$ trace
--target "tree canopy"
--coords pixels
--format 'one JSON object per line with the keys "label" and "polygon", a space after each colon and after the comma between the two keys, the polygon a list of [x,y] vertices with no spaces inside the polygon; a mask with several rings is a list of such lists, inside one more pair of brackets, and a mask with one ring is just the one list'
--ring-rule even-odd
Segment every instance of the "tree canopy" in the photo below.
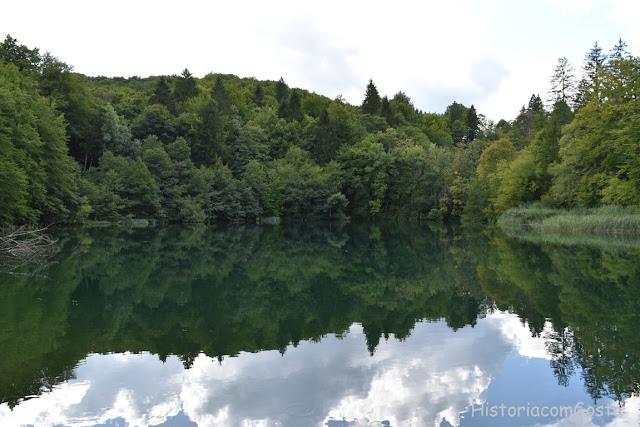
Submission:
{"label": "tree canopy", "polygon": [[197,79],[185,67],[179,75],[123,78],[90,77],[73,72],[73,68],[51,55],[23,45],[9,35],[0,46],[0,224],[6,225],[146,218],[174,222],[254,221],[266,215],[301,220],[333,219],[346,216],[358,219],[386,218],[455,220],[463,216],[491,222],[507,208],[527,202],[561,207],[640,204],[640,166],[638,148],[639,59],[631,55],[622,39],[606,55],[597,42],[587,54],[579,76],[566,58],[560,58],[551,75],[547,107],[540,96],[533,93],[513,120],[488,121],[475,107],[453,101],[442,114],[418,111],[408,94],[400,90],[392,96],[380,94],[372,79],[367,83],[363,103],[359,106],[286,85],[285,80],[267,81],[213,73]]}

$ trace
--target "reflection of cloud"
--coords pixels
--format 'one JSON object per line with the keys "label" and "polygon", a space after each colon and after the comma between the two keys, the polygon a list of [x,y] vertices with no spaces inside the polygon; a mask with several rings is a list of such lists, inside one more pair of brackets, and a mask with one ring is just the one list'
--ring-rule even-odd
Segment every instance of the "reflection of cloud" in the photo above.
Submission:
{"label": "reflection of cloud", "polygon": [[[410,337],[402,343],[392,338],[381,343],[373,357],[368,355],[362,326],[355,324],[344,338],[328,337],[318,344],[306,342],[288,349],[283,357],[279,352],[244,353],[220,363],[201,354],[188,371],[175,356],[163,363],[150,354],[91,355],[75,371],[77,379],[61,385],[52,392],[22,403],[10,412],[5,404],[0,407],[0,425],[16,425],[30,423],[41,426],[98,424],[119,418],[133,425],[158,425],[180,414],[201,425],[325,425],[332,420],[358,421],[355,425],[379,425],[384,420],[393,425],[439,425],[443,419],[453,425],[460,425],[460,413],[467,411],[469,405],[486,401],[487,391],[494,378],[500,375],[506,358],[516,353],[528,357],[546,357],[543,338],[532,338],[514,314],[496,313],[479,320],[474,328],[466,327],[454,332],[442,322],[417,324]],[[628,407],[638,404],[633,399]]]}
{"label": "reflection of cloud", "polygon": [[[540,424],[539,427],[579,427],[602,426],[612,427],[635,426],[640,425],[640,397],[635,396],[628,399],[623,407],[616,407],[609,410],[614,414],[613,417],[606,425],[602,423],[601,417],[593,416],[583,413],[577,414],[575,413],[568,417],[556,423],[548,424]],[[585,403],[584,409],[588,407],[593,403]],[[607,409],[601,409],[602,413],[606,415]],[[606,402],[600,405],[606,405]]]}
{"label": "reflection of cloud", "polygon": [[370,379],[367,392],[360,395],[345,396],[327,414],[333,418],[360,419],[365,418],[378,421],[389,420],[392,425],[408,424],[415,425],[433,424],[438,426],[443,418],[455,426],[459,423],[458,415],[487,389],[493,377],[499,373],[504,357],[512,349],[496,329],[476,328],[464,328],[453,334],[444,324],[418,324],[409,343],[388,342],[378,350],[373,358],[378,368]]}
{"label": "reflection of cloud", "polygon": [[[521,356],[531,358],[552,359],[546,349],[545,339],[532,337],[531,333],[528,328],[524,327],[520,319],[510,314],[498,312],[489,317],[487,321],[496,323],[496,327],[499,327],[503,334],[513,345],[517,353]],[[552,325],[548,320],[545,324],[543,336],[551,335]]]}

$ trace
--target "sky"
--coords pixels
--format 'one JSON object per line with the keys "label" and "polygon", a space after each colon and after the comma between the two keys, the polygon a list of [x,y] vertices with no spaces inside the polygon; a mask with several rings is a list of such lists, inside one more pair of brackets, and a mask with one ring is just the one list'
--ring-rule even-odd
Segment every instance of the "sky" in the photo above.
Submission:
{"label": "sky", "polygon": [[23,44],[49,52],[81,73],[94,76],[140,76],[180,74],[186,67],[198,78],[210,73],[226,73],[263,80],[277,80],[282,76],[289,86],[301,88],[334,98],[340,96],[352,104],[361,105],[368,80],[372,78],[380,93],[391,97],[401,90],[410,97],[415,107],[426,112],[442,113],[453,101],[475,106],[478,112],[495,121],[513,119],[534,92],[546,99],[550,86],[550,78],[559,58],[567,57],[579,75],[585,55],[597,41],[606,53],[622,37],[633,56],[640,51],[639,0],[520,0],[375,1],[327,0],[320,2],[282,1],[179,1],[113,0],[109,2],[23,0],[4,2],[0,19],[0,37],[9,34]]}

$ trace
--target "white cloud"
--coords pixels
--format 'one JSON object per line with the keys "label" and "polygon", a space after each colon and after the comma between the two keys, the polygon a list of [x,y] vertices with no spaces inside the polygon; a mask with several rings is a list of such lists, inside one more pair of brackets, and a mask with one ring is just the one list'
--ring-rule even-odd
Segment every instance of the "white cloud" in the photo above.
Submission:
{"label": "white cloud", "polygon": [[576,16],[583,15],[592,11],[595,6],[596,1],[592,0],[552,0],[552,2],[561,7],[564,12],[570,16]]}
{"label": "white cloud", "polygon": [[478,111],[493,119],[513,119],[532,93],[544,94],[548,89],[548,79],[559,56],[568,56],[579,63],[596,36],[605,47],[622,36],[636,52],[640,44],[640,27],[635,22],[640,13],[640,3],[636,0],[553,0],[517,5],[504,0],[483,4],[469,0],[433,2],[403,0],[396,3],[328,0],[322,3],[275,1],[200,2],[195,0],[144,2],[117,0],[101,5],[77,1],[61,2],[39,1],[6,3],[0,16],[0,27],[23,43],[50,51],[83,73],[94,75],[139,75],[178,74],[186,67],[199,77],[209,72],[233,73],[243,77],[277,80],[281,75],[292,87],[300,87],[332,97],[342,94],[352,104],[361,104],[368,78],[373,78],[380,92],[391,97],[400,90],[406,92],[420,110],[441,112],[453,101],[476,105]]}
{"label": "white cloud", "polygon": [[621,34],[619,36],[623,38],[623,40],[627,42],[629,48],[635,55],[640,49],[640,26],[638,26],[638,16],[640,16],[640,2],[633,0],[609,0],[611,7],[611,11],[605,16],[610,20],[621,26]]}

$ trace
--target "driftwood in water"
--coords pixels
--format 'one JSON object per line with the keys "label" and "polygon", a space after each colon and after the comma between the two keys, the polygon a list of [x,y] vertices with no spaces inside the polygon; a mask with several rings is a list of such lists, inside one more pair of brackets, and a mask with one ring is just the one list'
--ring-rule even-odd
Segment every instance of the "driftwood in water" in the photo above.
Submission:
{"label": "driftwood in water", "polygon": [[[19,274],[34,274],[51,264],[46,261],[58,251],[57,240],[50,235],[45,233],[47,228],[35,229],[29,229],[25,227],[20,227],[15,230],[0,230],[0,273]],[[25,266],[31,266],[28,273],[18,272]]]}

